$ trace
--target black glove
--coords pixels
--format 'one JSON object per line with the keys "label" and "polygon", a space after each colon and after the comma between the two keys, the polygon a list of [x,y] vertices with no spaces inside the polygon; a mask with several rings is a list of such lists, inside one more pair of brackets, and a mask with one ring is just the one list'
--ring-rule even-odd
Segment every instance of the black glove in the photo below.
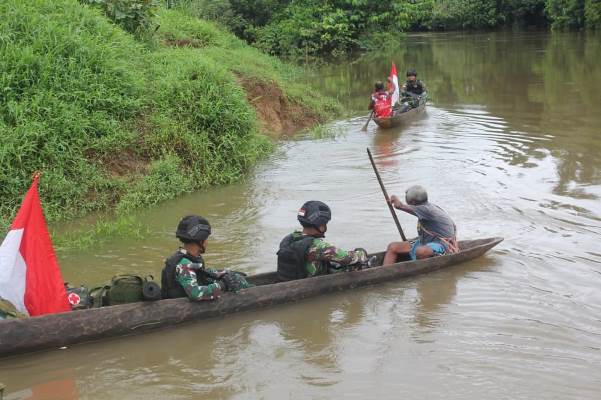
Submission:
{"label": "black glove", "polygon": [[361,248],[356,248],[355,251],[360,250],[364,252],[366,256],[366,261],[362,262],[361,265],[361,269],[364,269],[376,266],[378,259],[377,261],[377,256],[369,256],[369,255],[365,249]]}
{"label": "black glove", "polygon": [[364,248],[355,248],[354,251],[363,251],[367,258],[369,258],[368,253]]}
{"label": "black glove", "polygon": [[374,255],[374,256],[369,257],[364,266],[364,268],[369,268],[377,266],[378,261],[378,257]]}
{"label": "black glove", "polygon": [[224,283],[226,287],[226,291],[234,292],[238,292],[241,288],[238,281],[235,277],[233,273],[226,271],[220,278],[220,280]]}
{"label": "black glove", "polygon": [[241,290],[252,286],[244,277],[245,274],[227,270],[222,273],[219,279],[225,286],[227,291],[238,293]]}

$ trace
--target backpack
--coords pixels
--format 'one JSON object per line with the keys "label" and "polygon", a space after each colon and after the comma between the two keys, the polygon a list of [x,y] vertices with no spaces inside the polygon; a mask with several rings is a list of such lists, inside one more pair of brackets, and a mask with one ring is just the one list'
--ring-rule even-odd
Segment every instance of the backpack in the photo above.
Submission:
{"label": "backpack", "polygon": [[150,275],[144,278],[138,275],[126,274],[120,274],[114,276],[111,280],[110,285],[105,285],[96,287],[90,290],[90,294],[93,300],[93,307],[109,306],[143,301],[146,300],[160,300],[160,287],[153,281],[154,277]]}
{"label": "backpack", "polygon": [[92,299],[89,291],[86,285],[82,285],[79,287],[72,287],[69,283],[65,283],[65,288],[67,292],[67,298],[72,310],[76,310],[90,308],[92,305]]}
{"label": "backpack", "polygon": [[0,298],[0,320],[9,319],[16,319],[29,318],[26,314],[19,312],[11,302],[1,297]]}

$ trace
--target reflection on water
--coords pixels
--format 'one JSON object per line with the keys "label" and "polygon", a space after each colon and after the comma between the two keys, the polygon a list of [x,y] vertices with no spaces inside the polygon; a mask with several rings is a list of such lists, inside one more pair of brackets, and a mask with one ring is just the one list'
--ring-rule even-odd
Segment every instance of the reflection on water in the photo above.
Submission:
{"label": "reflection on water", "polygon": [[[601,101],[600,36],[509,32],[477,35],[417,35],[404,49],[322,69],[318,84],[335,94],[341,89],[341,99],[356,115],[365,115],[366,99],[374,81],[388,74],[391,58],[401,70],[409,66],[417,68],[433,99],[425,116],[397,129],[360,131],[366,119],[356,118],[334,123],[341,136],[318,138],[303,136],[281,143],[277,152],[244,183],[197,193],[142,212],[135,216],[152,232],[142,240],[110,242],[83,254],[59,253],[65,277],[72,282],[100,283],[118,272],[160,273],[163,258],[178,246],[172,234],[181,215],[197,212],[208,217],[215,228],[206,261],[216,267],[231,267],[252,273],[273,270],[279,239],[296,228],[296,209],[306,200],[319,199],[329,203],[334,211],[327,238],[342,247],[381,250],[398,236],[364,150],[370,146],[390,194],[402,194],[408,186],[418,183],[428,187],[431,200],[446,209],[457,223],[462,239],[504,235],[505,241],[484,258],[429,275],[307,300],[299,303],[192,324],[144,335],[0,361],[0,381],[8,385],[9,399],[45,399],[44,393],[68,393],[55,398],[185,399],[190,398],[272,399],[291,398],[359,398],[552,399],[597,399],[601,380],[601,201]],[[398,214],[408,236],[415,235],[415,218],[406,214]]]}

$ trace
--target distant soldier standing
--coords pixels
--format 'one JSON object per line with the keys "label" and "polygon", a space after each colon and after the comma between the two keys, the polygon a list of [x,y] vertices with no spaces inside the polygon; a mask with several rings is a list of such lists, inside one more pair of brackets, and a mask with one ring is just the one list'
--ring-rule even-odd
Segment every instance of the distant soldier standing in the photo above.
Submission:
{"label": "distant soldier standing", "polygon": [[327,229],[327,224],[331,218],[331,210],[326,204],[320,201],[307,201],[298,212],[297,218],[303,227],[302,231],[296,231],[288,235],[281,241],[278,253],[278,276],[281,281],[286,281],[335,272],[359,268],[367,262],[367,254],[365,250],[359,249],[348,251],[338,248],[324,240],[324,236]]}

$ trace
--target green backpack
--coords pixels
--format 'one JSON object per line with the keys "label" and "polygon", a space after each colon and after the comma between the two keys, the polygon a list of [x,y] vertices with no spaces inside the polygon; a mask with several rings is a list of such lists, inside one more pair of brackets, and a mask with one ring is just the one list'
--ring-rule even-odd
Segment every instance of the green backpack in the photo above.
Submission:
{"label": "green backpack", "polygon": [[110,306],[129,303],[138,302],[146,300],[157,300],[160,298],[147,295],[148,291],[160,293],[160,289],[154,281],[154,277],[150,275],[144,278],[138,275],[126,274],[120,274],[112,277],[110,285],[96,287],[90,290],[90,294],[93,299],[93,307]]}
{"label": "green backpack", "polygon": [[11,302],[7,300],[0,297],[0,320],[7,319],[20,319],[29,317],[26,314],[19,312]]}

